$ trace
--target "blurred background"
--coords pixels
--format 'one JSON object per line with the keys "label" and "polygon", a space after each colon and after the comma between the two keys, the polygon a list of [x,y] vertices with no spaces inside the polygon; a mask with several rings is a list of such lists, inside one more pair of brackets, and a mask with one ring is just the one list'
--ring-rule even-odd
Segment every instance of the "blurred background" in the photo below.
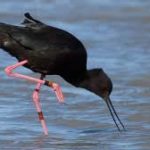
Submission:
{"label": "blurred background", "polygon": [[[41,101],[49,130],[49,137],[44,136],[33,105],[31,96],[35,85],[27,82],[7,77],[4,72],[4,68],[9,65],[16,63],[16,60],[0,49],[0,127],[0,147],[4,149],[22,149],[55,150],[90,149],[97,150],[101,149],[108,150],[148,150],[150,146],[150,88],[150,0],[92,0],[31,0],[0,0],[0,22],[4,22],[10,24],[19,25],[23,21],[25,12],[29,12],[36,18],[52,26],[59,27],[72,33],[82,41],[88,52],[88,68],[102,67],[110,76],[114,85],[114,89],[111,97],[120,117],[126,126],[127,131],[119,133],[115,127],[109,113],[105,103],[98,97],[85,90],[73,87],[64,81],[60,77],[54,76],[48,76],[48,80],[53,80],[61,84],[66,100],[66,105],[59,105],[56,101],[54,93],[46,87],[43,87],[41,94]],[[24,68],[20,68],[18,71],[25,74],[29,74],[33,76],[40,76]]]}

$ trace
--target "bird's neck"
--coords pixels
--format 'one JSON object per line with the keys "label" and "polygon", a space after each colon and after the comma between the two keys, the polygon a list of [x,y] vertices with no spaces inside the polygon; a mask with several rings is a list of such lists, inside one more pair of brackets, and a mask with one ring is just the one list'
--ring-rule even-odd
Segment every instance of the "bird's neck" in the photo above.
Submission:
{"label": "bird's neck", "polygon": [[83,74],[82,75],[80,79],[81,80],[77,80],[80,82],[77,82],[75,86],[78,87],[79,87],[87,89],[88,87],[88,85],[90,81],[90,74],[91,70],[85,70],[87,71]]}
{"label": "bird's neck", "polygon": [[61,77],[68,82],[73,85],[77,87],[79,87],[81,83],[85,80],[87,72],[88,71],[83,71],[85,72],[80,73],[82,72],[77,73],[73,73],[69,74],[70,73],[66,74],[68,73],[62,74],[61,73]]}
{"label": "bird's neck", "polygon": [[84,72],[74,73],[70,75],[71,74],[68,74],[64,73],[66,74],[62,76],[66,81],[73,85],[77,87],[86,88],[87,84],[88,82],[89,84],[90,73],[91,75],[91,70],[85,70]]}

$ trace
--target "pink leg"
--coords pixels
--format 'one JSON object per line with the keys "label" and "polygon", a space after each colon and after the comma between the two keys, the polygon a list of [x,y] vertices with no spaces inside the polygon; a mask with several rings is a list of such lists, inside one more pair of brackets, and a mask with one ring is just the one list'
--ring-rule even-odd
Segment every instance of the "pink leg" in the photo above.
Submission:
{"label": "pink leg", "polygon": [[22,61],[14,65],[6,67],[5,70],[6,74],[9,76],[10,76],[23,79],[28,80],[32,82],[34,82],[38,83],[43,84],[52,88],[54,89],[52,90],[54,90],[59,102],[61,103],[64,102],[64,97],[62,93],[62,91],[60,87],[57,83],[51,81],[43,80],[39,79],[24,75],[17,73],[11,72],[18,67],[22,66],[27,63],[28,63],[28,60],[23,60],[25,61]]}
{"label": "pink leg", "polygon": [[12,70],[16,69],[17,67],[24,66],[22,65],[29,63],[27,62],[29,61],[25,60],[23,61],[22,61],[14,65],[9,66],[5,68],[5,71],[8,76],[12,76],[13,77],[25,79],[30,81],[38,83],[45,84],[45,81],[43,80],[38,79],[28,76],[17,73],[12,72]]}
{"label": "pink leg", "polygon": [[[46,135],[48,135],[48,131],[44,117],[41,107],[40,102],[39,95],[40,89],[42,84],[41,83],[37,83],[36,87],[33,93],[33,100],[34,102],[38,113],[39,119],[43,128],[45,136]],[[43,79],[44,78],[43,74],[40,79]]]}
{"label": "pink leg", "polygon": [[40,88],[42,84],[43,84],[47,86],[54,88],[52,89],[54,90],[59,102],[64,102],[64,99],[60,86],[56,83],[49,81],[41,79],[39,79],[28,76],[17,73],[11,72],[15,69],[20,66],[22,66],[27,63],[29,62],[27,60],[23,60],[25,61],[22,61],[14,65],[6,67],[5,70],[6,74],[9,76],[10,76],[23,79],[28,80],[34,82],[38,83],[37,84],[37,85],[36,89],[38,90],[34,91],[33,96],[34,101],[38,112],[39,118],[43,127],[44,131],[45,134],[49,134],[48,133],[46,125],[43,114],[41,108],[39,101],[39,92],[36,92],[41,89]]}

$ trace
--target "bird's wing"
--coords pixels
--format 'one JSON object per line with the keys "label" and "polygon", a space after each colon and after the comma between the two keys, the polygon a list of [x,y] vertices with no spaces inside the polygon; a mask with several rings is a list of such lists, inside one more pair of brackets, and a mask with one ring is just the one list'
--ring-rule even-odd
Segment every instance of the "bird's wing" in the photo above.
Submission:
{"label": "bird's wing", "polygon": [[[78,53],[78,49],[84,49],[84,48],[81,42],[75,37],[71,34],[63,30],[50,26],[47,25],[35,19],[28,13],[25,14],[26,19],[24,21],[25,27],[16,26],[4,24],[0,23],[0,32],[4,32],[8,34],[12,40],[16,41],[16,43],[17,43],[28,50],[29,49],[36,52],[41,53],[45,52],[47,53],[51,51],[56,51],[61,53],[63,51],[64,53],[64,51],[68,52],[68,50],[73,50],[73,51]],[[10,47],[11,49],[11,45],[9,45]]]}

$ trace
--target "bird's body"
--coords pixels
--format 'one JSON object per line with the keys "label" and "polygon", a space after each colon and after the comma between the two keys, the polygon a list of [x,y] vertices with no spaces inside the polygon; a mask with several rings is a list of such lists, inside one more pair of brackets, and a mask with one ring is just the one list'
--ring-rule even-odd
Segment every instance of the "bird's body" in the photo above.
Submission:
{"label": "bird's body", "polygon": [[[27,12],[25,15],[26,18],[23,23],[26,26],[16,26],[0,23],[0,47],[6,51],[13,56],[17,58],[19,62],[25,60],[28,62],[23,65],[26,67],[45,76],[46,75],[59,75],[63,78],[68,82],[75,86],[84,88],[90,91],[103,98],[107,103],[109,102],[110,107],[113,107],[110,101],[109,96],[112,90],[112,83],[110,79],[102,69],[98,69],[87,70],[87,55],[86,50],[83,45],[75,36],[68,32],[61,29],[55,27],[49,26],[31,17]],[[111,109],[116,114],[114,108]],[[124,127],[121,122],[122,127]]]}
{"label": "bird's body", "polygon": [[29,63],[25,66],[36,72],[47,75],[59,75],[63,77],[65,79],[70,81],[71,82],[76,79],[78,81],[82,72],[85,73],[86,69],[86,60],[87,56],[85,48],[79,40],[71,34],[63,30],[43,24],[38,24],[36,25],[40,28],[30,27],[21,27],[9,25],[1,23],[0,26],[0,34],[3,35],[5,41],[1,44],[3,49],[15,57],[20,61],[27,59]]}

